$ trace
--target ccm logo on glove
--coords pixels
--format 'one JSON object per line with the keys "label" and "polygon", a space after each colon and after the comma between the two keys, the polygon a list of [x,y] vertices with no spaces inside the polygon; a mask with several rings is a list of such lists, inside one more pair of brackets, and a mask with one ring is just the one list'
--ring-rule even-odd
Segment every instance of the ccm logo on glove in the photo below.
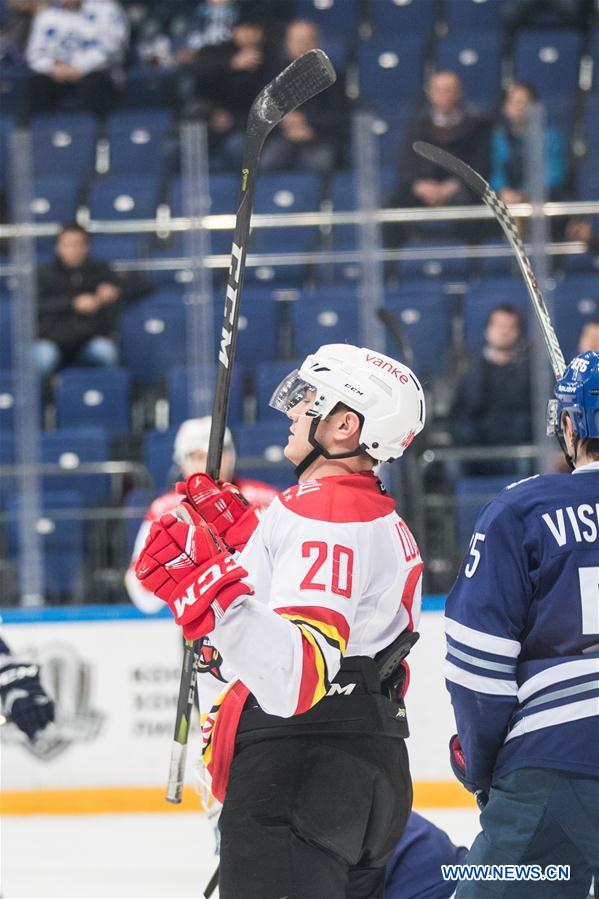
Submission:
{"label": "ccm logo on glove", "polygon": [[217,582],[220,577],[237,568],[236,563],[232,556],[227,555],[220,558],[219,561],[212,565],[199,576],[197,580],[188,587],[183,597],[174,600],[174,605],[176,613],[179,619],[182,617],[186,607],[191,606],[203,598],[207,591]]}
{"label": "ccm logo on glove", "polygon": [[136,574],[142,585],[168,604],[187,639],[196,639],[211,632],[216,624],[216,618],[221,618],[234,600],[239,596],[253,594],[252,589],[241,579],[247,576],[247,571],[238,565],[217,533],[184,501],[182,505],[189,521],[183,521],[174,514],[166,514],[153,524],[136,566]]}

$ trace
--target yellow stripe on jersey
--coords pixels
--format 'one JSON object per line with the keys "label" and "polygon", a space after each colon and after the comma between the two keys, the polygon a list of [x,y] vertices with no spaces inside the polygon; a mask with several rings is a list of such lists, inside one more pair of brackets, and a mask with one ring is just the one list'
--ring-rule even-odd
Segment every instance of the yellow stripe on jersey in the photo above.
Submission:
{"label": "yellow stripe on jersey", "polygon": [[326,695],[330,685],[328,679],[326,661],[319,643],[309,629],[298,623],[298,627],[304,639],[313,647],[314,653],[314,661],[317,678],[313,693],[309,703],[310,708]]}

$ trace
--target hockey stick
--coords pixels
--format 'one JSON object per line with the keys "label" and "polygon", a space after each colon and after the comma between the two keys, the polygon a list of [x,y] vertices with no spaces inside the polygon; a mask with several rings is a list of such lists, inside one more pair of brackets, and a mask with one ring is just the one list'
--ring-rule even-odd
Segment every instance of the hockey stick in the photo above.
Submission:
{"label": "hockey stick", "polygon": [[[253,103],[248,116],[240,193],[233,237],[231,261],[226,292],[225,304],[206,468],[208,474],[216,480],[219,476],[238,327],[239,309],[253,199],[260,155],[265,140],[274,127],[284,116],[334,83],[337,74],[323,50],[313,49],[293,62],[260,92]],[[189,725],[195,692],[195,679],[196,659],[202,641],[185,641],[183,661],[166,797],[169,802],[181,803]]]}
{"label": "hockey stick", "polygon": [[379,307],[376,311],[378,318],[383,324],[399,352],[399,360],[409,367],[413,368],[414,356],[412,348],[400,324],[397,316],[391,309],[384,307]]}
{"label": "hockey stick", "polygon": [[418,141],[413,144],[413,148],[416,153],[443,168],[452,174],[462,179],[467,185],[491,210],[504,232],[514,251],[542,332],[553,371],[557,380],[561,377],[566,367],[565,361],[542,294],[532,267],[519,234],[516,223],[508,208],[483,177],[461,160],[449,153],[429,143]]}

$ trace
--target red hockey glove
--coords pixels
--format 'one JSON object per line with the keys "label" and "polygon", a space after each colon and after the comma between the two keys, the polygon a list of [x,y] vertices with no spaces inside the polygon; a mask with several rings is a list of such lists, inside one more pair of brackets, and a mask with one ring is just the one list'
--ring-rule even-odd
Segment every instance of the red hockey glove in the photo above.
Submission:
{"label": "red hockey glove", "polygon": [[450,762],[453,773],[460,782],[469,792],[473,793],[475,797],[480,810],[482,811],[488,800],[488,796],[487,792],[468,779],[466,773],[466,762],[464,753],[458,735],[454,734],[449,740]]}
{"label": "red hockey glove", "polygon": [[141,584],[168,604],[187,639],[194,639],[209,634],[237,596],[254,593],[242,580],[248,572],[237,564],[217,535],[209,525],[200,521],[193,525],[184,522],[172,514],[166,514],[153,524],[143,549],[136,563],[135,572]]}
{"label": "red hockey glove", "polygon": [[186,497],[188,503],[225,541],[229,548],[240,551],[244,548],[259,522],[258,507],[251,505],[233,484],[223,481],[216,482],[205,473],[192,475],[176,485],[177,491]]}

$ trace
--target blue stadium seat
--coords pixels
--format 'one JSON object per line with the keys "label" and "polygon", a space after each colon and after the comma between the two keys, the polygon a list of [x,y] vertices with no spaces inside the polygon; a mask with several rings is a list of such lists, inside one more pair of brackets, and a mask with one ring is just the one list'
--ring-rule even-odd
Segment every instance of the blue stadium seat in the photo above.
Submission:
{"label": "blue stadium seat", "polygon": [[42,479],[43,489],[53,491],[71,490],[75,487],[82,496],[86,505],[98,505],[108,497],[109,487],[109,478],[102,474],[75,474],[81,464],[104,462],[109,459],[108,435],[104,429],[97,427],[75,427],[58,429],[52,432],[46,432],[41,435],[40,460],[45,463],[59,464],[66,474],[45,474]]}
{"label": "blue stadium seat", "polygon": [[[57,596],[79,598],[83,596],[83,590],[85,535],[85,523],[78,515],[78,510],[83,507],[85,499],[79,491],[71,489],[58,491],[45,491],[42,495],[42,514],[38,522],[38,532],[41,536],[41,546],[43,557],[44,592],[49,597]],[[12,497],[7,503],[7,510],[10,514],[8,528],[8,545],[9,557],[16,559],[19,545],[19,535],[16,515],[20,505],[20,498]]]}
{"label": "blue stadium seat", "polygon": [[[234,434],[238,460],[236,470],[240,477],[265,481],[281,491],[295,482],[292,464],[284,461],[283,450],[288,441],[290,421],[280,412],[278,419],[249,426],[236,427]],[[244,464],[244,458],[253,457],[258,464],[254,465]],[[284,463],[281,465],[269,465],[268,463]],[[262,465],[260,457],[265,461]]]}
{"label": "blue stadium seat", "polygon": [[173,448],[177,430],[176,426],[163,431],[155,430],[148,432],[145,437],[143,451],[143,460],[151,475],[157,491],[160,492],[166,489],[172,489],[174,482],[179,478],[180,474],[177,467],[173,461]]}
{"label": "blue stadium seat", "polygon": [[[275,359],[278,349],[277,304],[272,291],[248,286],[244,291],[240,310],[236,352],[236,362],[243,366],[253,366],[258,359]],[[222,321],[222,301],[219,297],[215,307],[215,327],[217,347],[220,343],[220,336]]]}
{"label": "blue stadium seat", "polygon": [[[399,264],[401,277],[410,280],[422,279],[429,280],[461,280],[468,277],[470,269],[470,259],[456,256],[450,256],[435,255],[435,248],[442,248],[447,252],[457,245],[455,242],[435,239],[434,246],[428,247],[426,257],[408,260],[401,260]],[[415,249],[423,249],[422,242],[417,242],[413,244],[407,243],[401,248],[406,250]]]}
{"label": "blue stadium seat", "polygon": [[481,109],[488,113],[492,113],[500,88],[501,64],[501,48],[502,40],[500,32],[478,32],[469,30],[465,33],[451,33],[439,39],[437,46],[437,69],[449,69],[457,72],[462,80],[466,100],[477,105]]}
{"label": "blue stadium seat", "polygon": [[11,372],[4,370],[0,370],[0,433],[11,433],[14,425],[14,410],[15,406],[14,383],[14,377]]}
{"label": "blue stadium seat", "polygon": [[67,115],[63,113],[41,116],[35,119],[32,129],[33,163],[35,176],[46,177],[53,175],[63,176],[67,175],[79,185],[93,175],[97,134],[97,121],[93,115],[85,113]]}
{"label": "blue stadium seat", "polygon": [[333,343],[347,343],[359,345],[359,326],[358,303],[355,292],[344,286],[340,288],[317,289],[312,293],[305,293],[299,301],[292,305],[292,315],[295,355],[303,358],[321,345]]}
{"label": "blue stadium seat", "polygon": [[393,109],[383,113],[379,110],[373,129],[379,139],[379,158],[381,166],[379,173],[381,177],[381,189],[386,190],[389,179],[389,171],[395,178],[395,171],[405,143],[408,125],[411,117],[411,107],[407,105],[400,110]]}
{"label": "blue stadium seat", "polygon": [[[217,215],[232,215],[236,213],[240,183],[239,176],[226,174],[211,174],[208,186],[210,202],[210,214]],[[168,203],[172,217],[182,217],[186,214],[183,199],[184,178],[177,176],[170,180],[168,199]],[[210,242],[211,252],[218,254],[223,253],[227,254],[231,252],[233,228],[225,230],[210,230]],[[184,249],[184,241],[179,239],[182,253]]]}
{"label": "blue stadium seat", "polygon": [[504,0],[445,0],[444,8],[450,32],[458,32],[467,34],[474,30],[500,33],[502,26],[502,8]]}
{"label": "blue stadium seat", "polygon": [[521,278],[505,278],[483,279],[471,282],[469,291],[465,294],[464,311],[464,323],[465,339],[467,346],[473,350],[479,349],[483,345],[485,324],[489,313],[493,307],[507,303],[514,305],[521,309],[526,320],[528,316],[530,302],[526,288]]}
{"label": "blue stadium seat", "polygon": [[477,518],[483,507],[499,492],[518,479],[516,474],[509,475],[498,475],[463,477],[458,479],[455,486],[455,491],[457,539],[459,549],[463,552],[468,548]]}
{"label": "blue stadium seat", "polygon": [[124,310],[121,319],[121,340],[122,364],[129,369],[134,376],[144,383],[154,383],[164,376],[172,366],[180,363],[184,352],[185,318],[184,304],[159,302],[150,299],[141,301]]}
{"label": "blue stadium seat", "polygon": [[175,72],[162,69],[153,69],[146,66],[138,66],[127,70],[124,88],[123,102],[126,107],[137,109],[158,108],[168,109],[172,108],[173,98],[176,94],[176,77]]}
{"label": "blue stadium seat", "polygon": [[[189,377],[187,368],[182,365],[175,366],[168,372],[167,383],[167,394],[169,402],[169,422],[171,426],[177,425],[188,418],[211,413],[216,375],[216,360],[215,363],[200,366],[201,373],[200,377],[201,381],[200,396],[194,398],[194,405],[190,409],[188,391]],[[229,424],[234,425],[243,420],[244,383],[244,373],[236,358],[232,376],[232,382],[227,417]]]}
{"label": "blue stadium seat", "polygon": [[[282,172],[263,175],[257,183],[254,207],[254,212],[263,214],[313,212],[320,209],[321,185],[319,176],[309,173],[298,173]],[[314,227],[255,228],[252,237],[251,251],[256,253],[305,252],[312,250],[317,246],[320,235],[318,228]],[[284,277],[301,277],[303,273],[303,265],[290,267],[285,265]],[[249,277],[256,273],[250,270]]]}
{"label": "blue stadium seat", "polygon": [[571,359],[576,353],[581,329],[587,321],[599,321],[599,288],[597,275],[590,275],[568,276],[557,283],[554,295],[554,314],[555,328],[566,360]]}
{"label": "blue stadium seat", "polygon": [[577,87],[581,48],[581,37],[580,32],[554,29],[526,30],[519,30],[516,40],[514,55],[515,73],[518,80],[529,82],[535,86],[540,97],[544,99],[556,94],[564,95],[573,93]]}
{"label": "blue stadium seat", "polygon": [[10,308],[10,302],[0,302],[0,358],[2,361],[2,367],[8,370],[11,366],[12,360],[11,319]]}
{"label": "blue stadium seat", "polygon": [[599,199],[599,156],[595,150],[582,161],[578,163],[578,169],[576,174],[577,188],[577,197],[581,200],[588,200]]}
{"label": "blue stadium seat", "polygon": [[359,68],[360,97],[362,104],[383,114],[389,110],[411,101],[420,94],[422,89],[423,67],[423,36],[418,34],[393,34],[374,37],[361,43],[358,54]]}
{"label": "blue stadium seat", "polygon": [[56,175],[36,178],[33,187],[33,199],[30,206],[34,223],[53,222],[64,222],[73,221],[76,215],[78,190],[76,182],[69,177]]}
{"label": "blue stadium seat", "polygon": [[[451,342],[450,317],[450,300],[444,295],[441,285],[428,283],[426,289],[410,290],[402,286],[398,289],[386,291],[385,306],[395,313],[406,340],[411,347],[414,357],[414,369],[420,378],[433,374],[441,375],[444,369],[445,357]],[[392,356],[396,356],[398,351],[393,341],[388,336],[387,343],[387,352]]]}
{"label": "blue stadium seat", "polygon": [[377,0],[372,6],[372,21],[375,35],[385,35],[396,32],[415,32],[421,35],[427,35],[433,27],[435,10],[433,3],[413,2],[407,3],[403,2],[399,3],[395,0]]}
{"label": "blue stadium seat", "polygon": [[171,111],[157,109],[134,112],[119,112],[112,115],[109,120],[107,130],[110,158],[110,173],[124,175],[139,172],[159,177],[164,174],[168,162],[170,146],[167,139],[174,123]]}
{"label": "blue stadium seat", "polygon": [[146,240],[138,235],[124,234],[97,234],[93,236],[92,253],[94,257],[109,262],[144,259],[148,254]]}
{"label": "blue stadium seat", "polygon": [[295,360],[260,362],[256,365],[255,372],[256,417],[259,421],[269,421],[281,414],[269,407],[269,401],[273,392],[286,375],[301,364],[302,359]]}
{"label": "blue stadium seat", "polygon": [[9,136],[15,125],[15,120],[13,116],[1,114],[0,117],[0,160],[2,164],[0,166],[0,186],[5,187],[9,174],[10,163],[9,158]]}
{"label": "blue stadium seat", "polygon": [[62,428],[96,426],[103,428],[113,437],[127,435],[131,429],[131,375],[125,368],[66,368],[59,373],[54,394],[58,426]]}
{"label": "blue stadium seat", "polygon": [[296,0],[295,6],[297,18],[308,19],[317,24],[325,39],[325,43],[330,40],[334,42],[342,34],[352,35],[357,25],[357,5],[356,0],[331,0],[325,3],[320,0]]}
{"label": "blue stadium seat", "polygon": [[145,218],[154,218],[158,199],[159,180],[150,175],[134,174],[132,175],[107,175],[94,179],[90,188],[89,203],[91,216],[98,219],[121,220]]}

